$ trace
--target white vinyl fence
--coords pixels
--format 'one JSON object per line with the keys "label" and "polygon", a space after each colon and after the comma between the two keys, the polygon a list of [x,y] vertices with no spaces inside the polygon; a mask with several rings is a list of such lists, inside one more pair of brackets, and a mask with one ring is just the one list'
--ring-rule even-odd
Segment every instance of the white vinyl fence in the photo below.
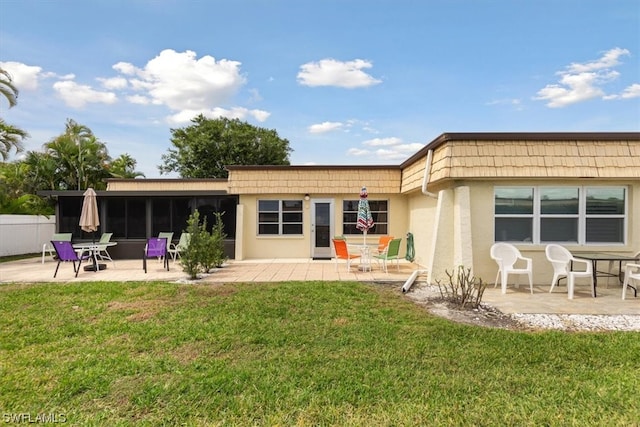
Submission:
{"label": "white vinyl fence", "polygon": [[50,241],[55,231],[55,216],[48,217],[33,215],[0,215],[0,256],[18,255],[34,253],[41,253],[43,244]]}

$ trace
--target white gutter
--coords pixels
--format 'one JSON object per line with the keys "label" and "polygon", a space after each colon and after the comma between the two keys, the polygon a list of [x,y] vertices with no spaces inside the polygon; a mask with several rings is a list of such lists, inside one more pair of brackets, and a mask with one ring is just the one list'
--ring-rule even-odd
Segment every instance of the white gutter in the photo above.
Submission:
{"label": "white gutter", "polygon": [[427,186],[430,176],[431,169],[432,165],[433,150],[428,150],[425,168],[425,172],[423,177],[422,186],[422,193],[428,197],[437,198],[437,194],[432,193],[427,191]]}
{"label": "white gutter", "polygon": [[[422,187],[421,189],[423,194],[429,197],[437,199],[439,195],[429,192],[427,189],[428,181],[429,181],[432,163],[433,151],[434,150],[430,149],[427,154],[424,177],[423,175]],[[403,293],[407,292],[415,281],[419,274],[426,274],[429,272],[426,270],[415,270],[412,274],[403,285],[402,290]]]}

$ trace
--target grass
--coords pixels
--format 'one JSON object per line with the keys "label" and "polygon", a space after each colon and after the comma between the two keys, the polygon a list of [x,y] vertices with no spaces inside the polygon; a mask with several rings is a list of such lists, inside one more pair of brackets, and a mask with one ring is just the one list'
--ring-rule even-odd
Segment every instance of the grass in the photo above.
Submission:
{"label": "grass", "polygon": [[12,284],[0,286],[0,409],[5,417],[14,414],[62,414],[69,425],[344,425],[349,426],[482,425],[637,425],[640,415],[637,394],[640,382],[638,333],[626,332],[599,333],[517,332],[462,325],[432,316],[390,287],[338,282],[296,282],[232,285],[104,282],[100,283]]}

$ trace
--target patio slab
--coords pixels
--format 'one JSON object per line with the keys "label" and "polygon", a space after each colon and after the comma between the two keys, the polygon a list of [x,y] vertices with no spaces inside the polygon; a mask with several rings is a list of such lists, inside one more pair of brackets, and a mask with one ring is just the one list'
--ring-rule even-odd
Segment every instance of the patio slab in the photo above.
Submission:
{"label": "patio slab", "polygon": [[[341,262],[336,270],[335,261],[303,259],[268,259],[264,260],[231,260],[223,267],[201,279],[197,283],[271,282],[292,280],[305,281],[356,281],[397,285],[399,293],[403,284],[418,267],[406,261],[401,262],[398,271],[394,265],[390,266],[387,274],[374,264],[371,271],[362,272],[355,266],[348,272],[345,263]],[[506,294],[502,295],[499,288],[487,287],[482,301],[506,313],[586,314],[603,315],[640,315],[640,297],[633,297],[633,292],[628,292],[626,301],[621,299],[621,286],[612,280],[608,287],[603,283],[598,288],[598,298],[592,298],[589,285],[576,285],[574,300],[567,299],[566,286],[556,287],[553,293],[549,293],[549,284],[534,285],[534,294],[530,293],[528,287],[522,285],[518,288],[509,285]],[[98,272],[82,270],[75,279],[72,266],[67,263],[61,264],[57,277],[52,278],[57,263],[48,257],[43,265],[39,256],[0,264],[0,283],[69,282],[96,281],[154,281],[187,282],[188,278],[179,263],[170,262],[170,271],[164,270],[162,262],[153,260],[148,262],[148,274],[143,273],[142,260],[115,260],[115,266],[110,262],[106,262],[107,268]],[[419,275],[414,287],[422,286],[425,278]]]}

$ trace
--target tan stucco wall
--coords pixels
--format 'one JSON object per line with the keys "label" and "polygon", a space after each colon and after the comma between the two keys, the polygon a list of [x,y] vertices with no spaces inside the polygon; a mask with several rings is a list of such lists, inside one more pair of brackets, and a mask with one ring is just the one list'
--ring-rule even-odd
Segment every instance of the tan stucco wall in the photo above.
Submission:
{"label": "tan stucco wall", "polygon": [[[494,241],[494,221],[493,214],[494,208],[493,193],[495,185],[503,185],[505,183],[485,182],[474,182],[471,186],[471,212],[473,236],[474,273],[486,282],[494,283],[497,267],[494,261],[490,258],[489,250]],[[533,184],[539,186],[594,186],[600,184],[611,186],[629,186],[628,201],[628,240],[626,245],[591,245],[587,246],[573,245],[563,245],[572,251],[612,252],[630,255],[640,250],[640,181],[607,181],[606,183],[581,180],[551,180],[537,181],[533,183],[529,180],[518,180],[508,183],[512,185],[530,186]],[[515,244],[524,256],[533,259],[533,273],[534,284],[550,284],[553,274],[553,270],[544,253],[545,245]],[[526,278],[521,278],[520,283],[525,283]]]}
{"label": "tan stucco wall", "polygon": [[[487,283],[494,283],[498,265],[490,258],[489,251],[494,241],[494,187],[498,185],[503,186],[505,181],[458,181],[458,186],[438,191],[436,199],[424,195],[420,192],[413,192],[407,196],[409,228],[414,235],[416,254],[416,268],[428,270],[428,280],[446,279],[445,271],[451,271],[460,264],[472,269],[474,275]],[[640,181],[619,180],[594,182],[582,180],[548,180],[535,181],[527,180],[512,180],[507,184],[526,186],[594,186],[599,184],[610,186],[625,186],[629,189],[628,200],[627,245],[564,245],[571,251],[613,252],[630,255],[640,250]],[[533,273],[534,284],[546,285],[550,283],[553,276],[553,270],[544,253],[545,244],[516,244],[524,256],[533,259]],[[521,278],[520,283],[525,284],[526,278]],[[607,268],[603,263],[599,268]]]}
{"label": "tan stucco wall", "polygon": [[[304,258],[311,258],[311,232],[310,228],[312,200],[303,202],[303,235],[267,236],[258,236],[257,229],[257,199],[290,199],[294,198],[303,199],[304,193],[296,195],[279,193],[266,195],[241,195],[239,202],[241,206],[242,218],[242,224],[239,223],[237,228],[244,230],[236,236],[236,259]],[[369,192],[369,200],[389,200],[389,234],[403,238],[403,243],[401,247],[401,255],[404,256],[406,245],[406,234],[408,230],[408,217],[407,202],[405,198],[399,195],[382,195]],[[358,198],[357,192],[350,194],[314,194],[312,198],[321,199],[332,199],[334,203],[334,234],[342,234],[342,200],[354,200]],[[346,235],[350,243],[362,243],[363,235]],[[367,242],[377,241],[379,235],[368,235]]]}

